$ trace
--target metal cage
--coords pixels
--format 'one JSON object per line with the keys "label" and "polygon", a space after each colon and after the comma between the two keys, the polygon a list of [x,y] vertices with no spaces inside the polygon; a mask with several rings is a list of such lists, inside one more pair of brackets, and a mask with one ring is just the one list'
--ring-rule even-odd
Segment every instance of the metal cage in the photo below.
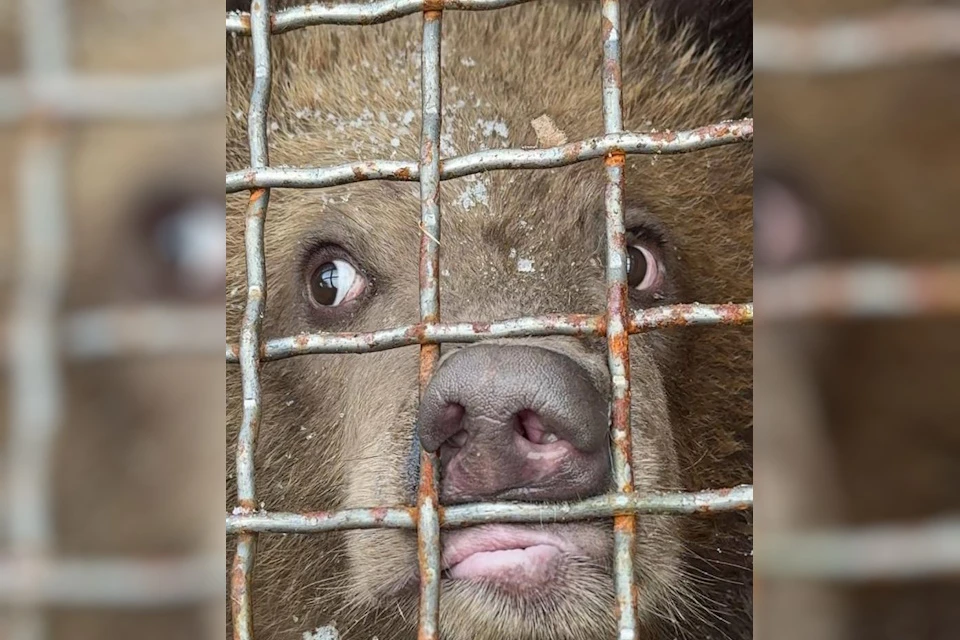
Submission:
{"label": "metal cage", "polygon": [[[638,513],[684,513],[748,509],[752,504],[752,485],[691,494],[637,495],[634,491],[631,466],[630,399],[628,335],[670,325],[751,323],[753,304],[681,305],[629,312],[627,297],[623,200],[625,154],[680,153],[753,139],[753,119],[719,123],[688,131],[641,134],[622,131],[620,71],[620,1],[602,0],[603,56],[602,101],[606,136],[552,148],[491,150],[443,160],[438,157],[441,113],[440,52],[442,13],[446,10],[486,10],[520,4],[523,0],[387,0],[364,4],[315,4],[270,13],[268,1],[254,0],[249,14],[227,14],[227,32],[251,35],[255,74],[248,118],[251,167],[226,176],[227,192],[251,190],[245,229],[247,299],[239,345],[227,345],[227,362],[239,363],[242,377],[243,413],[236,456],[238,507],[227,518],[227,532],[237,534],[237,549],[230,576],[234,636],[241,640],[253,638],[251,578],[258,534],[270,532],[316,533],[325,531],[380,527],[417,529],[420,582],[419,639],[437,638],[440,577],[439,528],[487,522],[552,522],[613,516],[615,584],[619,639],[635,638],[636,608],[632,558],[635,541],[635,518]],[[435,367],[441,342],[473,342],[492,337],[558,335],[606,336],[613,384],[612,421],[614,493],[570,504],[482,503],[444,507],[438,505],[436,456],[421,451],[421,476],[416,507],[381,507],[324,513],[274,513],[257,509],[253,460],[261,414],[260,369],[262,362],[305,354],[369,352],[419,343],[421,395]],[[603,316],[528,317],[475,324],[441,324],[439,302],[440,181],[495,169],[550,168],[603,157],[606,176],[607,313]],[[420,182],[421,228],[419,281],[420,324],[363,334],[312,334],[262,341],[261,328],[266,294],[263,234],[271,187],[320,188],[369,179],[412,180]],[[414,13],[422,13],[421,117],[420,157],[418,162],[367,161],[320,169],[269,168],[266,117],[270,95],[271,34],[321,24],[376,24]]]}

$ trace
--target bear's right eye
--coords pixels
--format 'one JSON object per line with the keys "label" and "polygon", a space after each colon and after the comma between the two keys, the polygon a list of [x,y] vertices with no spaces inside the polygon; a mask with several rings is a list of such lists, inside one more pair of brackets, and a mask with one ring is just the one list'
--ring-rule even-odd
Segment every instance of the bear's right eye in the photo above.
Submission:
{"label": "bear's right eye", "polygon": [[314,269],[309,277],[309,290],[311,302],[316,306],[325,307],[336,307],[356,299],[362,294],[366,286],[366,280],[351,263],[343,259],[334,259],[321,263]]}

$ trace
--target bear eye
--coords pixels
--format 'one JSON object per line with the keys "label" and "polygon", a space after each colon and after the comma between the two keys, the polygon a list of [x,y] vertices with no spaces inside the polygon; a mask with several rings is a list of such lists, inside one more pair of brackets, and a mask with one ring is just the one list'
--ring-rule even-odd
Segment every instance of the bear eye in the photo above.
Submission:
{"label": "bear eye", "polygon": [[169,193],[158,194],[149,191],[140,193],[131,208],[134,231],[130,274],[141,281],[140,286],[148,287],[153,296],[172,296],[180,299],[199,300],[221,296],[225,279],[225,205],[207,192],[184,187]]}
{"label": "bear eye", "polygon": [[182,283],[183,288],[202,291],[214,289],[219,291],[224,279],[225,223],[223,207],[214,201],[197,200],[183,203],[156,222],[152,239],[156,253],[165,266],[171,269]]}
{"label": "bear eye", "polygon": [[650,291],[659,287],[662,279],[662,270],[654,252],[642,245],[628,245],[627,252],[627,276],[629,286],[638,291]]}
{"label": "bear eye", "polygon": [[320,264],[311,274],[309,278],[309,289],[311,301],[317,306],[326,307],[336,307],[356,299],[362,294],[366,286],[366,281],[351,263],[343,259],[335,259]]}

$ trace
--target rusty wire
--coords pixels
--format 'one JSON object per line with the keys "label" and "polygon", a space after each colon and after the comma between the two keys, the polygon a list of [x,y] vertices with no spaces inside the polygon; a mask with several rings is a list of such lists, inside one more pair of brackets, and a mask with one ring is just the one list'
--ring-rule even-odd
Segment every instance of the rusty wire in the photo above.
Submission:
{"label": "rusty wire", "polygon": [[[504,149],[484,150],[440,161],[440,180],[447,180],[493,170],[556,168],[607,156],[615,150],[628,154],[676,154],[702,150],[753,139],[753,118],[739,120],[719,123],[685,131],[665,131],[650,133],[618,132],[546,149]],[[329,187],[369,180],[414,181],[419,180],[419,168],[415,163],[399,161],[364,161],[322,168],[273,167],[258,169],[248,168],[226,174],[226,193],[232,193],[253,188],[283,187],[304,189]]]}
{"label": "rusty wire", "polygon": [[895,318],[949,316],[960,316],[960,264],[896,266],[880,262],[863,264],[821,264],[795,269],[783,274],[757,276],[753,287],[760,300],[763,321],[799,320],[810,319]]}
{"label": "rusty wire", "polygon": [[[388,0],[366,4],[318,4],[281,10],[271,17],[266,2],[256,1],[251,14],[227,14],[227,32],[252,34],[255,81],[249,110],[250,167],[227,175],[227,193],[252,189],[246,232],[248,299],[239,344],[226,346],[226,362],[240,364],[244,393],[244,413],[237,450],[238,507],[227,518],[227,532],[239,536],[231,577],[231,599],[235,638],[252,639],[251,575],[256,537],[260,533],[315,533],[334,530],[391,527],[417,530],[420,583],[419,640],[438,638],[441,528],[488,522],[538,522],[613,517],[615,534],[615,570],[619,639],[635,639],[636,605],[632,562],[636,513],[683,514],[751,508],[753,496],[751,485],[716,491],[639,496],[632,492],[628,335],[667,326],[751,323],[753,304],[691,304],[630,311],[627,304],[623,193],[625,155],[689,152],[752,139],[753,119],[718,123],[688,131],[640,133],[623,132],[620,87],[620,0],[603,0],[603,106],[606,135],[547,149],[512,149],[483,151],[441,161],[439,157],[441,106],[440,42],[443,9],[481,10],[516,5],[524,0],[456,0],[452,1]],[[308,354],[360,353],[420,345],[419,389],[422,394],[438,361],[440,342],[475,342],[485,338],[555,334],[607,336],[614,395],[611,425],[614,442],[614,472],[618,492],[570,504],[481,504],[441,507],[438,502],[436,457],[422,450],[420,483],[416,507],[380,507],[316,513],[284,513],[256,510],[253,456],[261,408],[258,369],[263,362]],[[442,324],[439,303],[440,181],[485,171],[558,167],[601,157],[605,159],[606,187],[608,304],[604,316],[576,315],[510,319],[497,322]],[[420,182],[421,234],[419,272],[419,324],[366,333],[312,334],[260,340],[264,297],[263,219],[270,188],[321,188],[373,179]],[[420,158],[415,162],[373,160],[322,168],[268,167],[264,124],[269,93],[270,34],[320,24],[372,24],[419,12],[423,14]]]}
{"label": "rusty wire", "polygon": [[[606,244],[607,330],[608,364],[611,376],[612,396],[611,411],[612,473],[617,492],[630,497],[634,489],[632,466],[632,439],[630,417],[631,399],[629,341],[629,305],[627,275],[626,231],[623,204],[625,153],[621,150],[613,150],[605,158],[607,183],[605,191]],[[618,640],[633,640],[636,636],[636,600],[633,561],[636,543],[636,517],[633,512],[614,515],[614,535],[613,560]],[[605,134],[620,134],[623,129],[621,87],[620,0],[602,0],[603,57],[602,76],[602,106]]]}
{"label": "rusty wire", "polygon": [[[429,10],[423,12],[423,31],[421,77],[422,107],[421,111],[420,172],[421,230],[419,267],[420,321],[426,325],[440,322],[439,249],[441,230],[440,191],[441,71],[441,35],[442,15],[440,11]],[[417,501],[418,566],[420,581],[418,640],[434,640],[438,637],[440,582],[440,545],[437,454],[422,450],[421,454],[420,477]],[[439,359],[439,344],[425,344],[421,346],[418,381],[421,400]]]}
{"label": "rusty wire", "polygon": [[[371,25],[385,22],[408,15],[434,10],[489,10],[522,4],[531,0],[379,0],[374,2],[356,3],[313,3],[277,11],[271,18],[271,32],[275,34],[310,26],[325,25]],[[228,33],[251,34],[250,14],[237,12],[226,14],[226,29]]]}
{"label": "rusty wire", "polygon": [[[305,334],[266,341],[261,350],[261,361],[269,361],[310,354],[345,353],[367,353],[417,344],[470,343],[491,338],[523,337],[557,335],[602,337],[607,335],[605,316],[573,315],[557,315],[511,319],[501,321],[446,324],[418,324],[365,333],[333,333]],[[673,326],[745,324],[753,321],[753,303],[716,305],[696,304],[682,304],[642,309],[632,312],[628,320],[627,329],[630,334]],[[238,345],[229,343],[226,348],[226,363],[236,364],[238,360]]]}
{"label": "rusty wire", "polygon": [[[239,353],[242,380],[243,414],[236,454],[237,497],[240,510],[251,511],[256,509],[254,454],[262,413],[260,381],[260,334],[267,294],[264,252],[264,227],[270,191],[261,189],[251,193],[247,207],[245,229],[245,247],[247,278],[247,301],[242,323]],[[256,0],[251,6],[252,44],[254,59],[254,81],[248,116],[248,133],[251,166],[257,168],[268,166],[268,152],[266,114],[270,99],[271,81],[270,17],[268,0]],[[255,534],[246,533],[239,535],[231,579],[234,634],[242,640],[253,638],[251,580],[257,540]]]}
{"label": "rusty wire", "polygon": [[754,24],[754,71],[783,73],[838,73],[941,59],[960,55],[960,11],[955,7],[897,7],[875,16],[841,19],[814,25],[793,25],[760,22]]}
{"label": "rusty wire", "polygon": [[[441,528],[452,528],[485,523],[548,523],[612,517],[621,514],[691,514],[743,510],[752,506],[753,486],[745,485],[729,489],[691,493],[608,494],[572,503],[482,503],[440,507]],[[340,530],[382,528],[413,529],[417,527],[417,511],[410,507],[376,507],[363,509],[347,509],[334,512],[286,513],[262,511],[250,514],[242,513],[228,515],[226,519],[227,532],[231,534],[246,532],[313,533]]]}

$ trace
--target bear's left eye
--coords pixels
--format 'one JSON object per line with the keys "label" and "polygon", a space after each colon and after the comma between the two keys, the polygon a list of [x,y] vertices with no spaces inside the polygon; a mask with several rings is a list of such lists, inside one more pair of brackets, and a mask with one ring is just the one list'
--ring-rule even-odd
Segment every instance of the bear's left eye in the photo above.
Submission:
{"label": "bear's left eye", "polygon": [[334,259],[321,264],[310,274],[308,283],[311,302],[317,306],[326,307],[336,307],[355,299],[362,294],[366,285],[365,279],[360,275],[351,263],[343,259]]}
{"label": "bear's left eye", "polygon": [[654,251],[640,243],[627,246],[627,276],[629,286],[638,291],[652,291],[660,286],[662,279],[662,267]]}
{"label": "bear's left eye", "polygon": [[160,194],[149,192],[140,195],[133,207],[132,222],[138,226],[135,242],[130,245],[135,251],[131,270],[151,291],[151,295],[164,297],[169,296],[184,300],[198,300],[211,299],[222,295],[226,276],[226,254],[225,204],[214,195],[184,187],[179,191]]}

